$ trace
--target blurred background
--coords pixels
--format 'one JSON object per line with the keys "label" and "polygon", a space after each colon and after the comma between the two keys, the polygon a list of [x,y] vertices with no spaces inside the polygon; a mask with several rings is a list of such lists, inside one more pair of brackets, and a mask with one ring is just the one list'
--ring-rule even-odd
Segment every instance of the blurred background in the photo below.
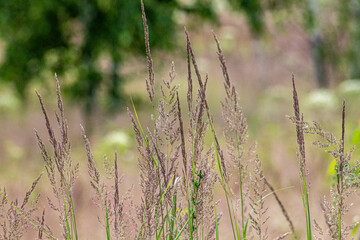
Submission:
{"label": "blurred background", "polygon": [[[291,186],[296,188],[280,193],[299,231],[303,231],[300,191],[298,187],[298,163],[296,157],[296,139],[294,127],[285,116],[292,115],[291,76],[293,72],[299,88],[300,102],[306,120],[317,120],[322,126],[340,136],[342,99],[347,100],[346,146],[360,145],[360,111],[358,105],[360,98],[360,0],[144,0],[150,35],[156,82],[168,77],[171,61],[175,62],[177,78],[184,100],[186,95],[186,45],[184,27],[189,30],[197,60],[202,74],[209,73],[208,97],[218,128],[221,132],[221,111],[219,101],[223,99],[222,76],[211,31],[216,32],[225,54],[231,79],[237,87],[244,112],[248,119],[250,141],[257,142],[257,151],[263,163],[265,173],[277,188]],[[145,83],[147,72],[140,0],[60,0],[56,1],[0,0],[0,188],[6,187],[9,196],[22,198],[32,180],[44,170],[40,152],[37,147],[33,129],[37,129],[43,138],[47,137],[44,122],[34,89],[40,91],[50,114],[56,107],[54,72],[59,75],[71,137],[73,162],[80,162],[80,175],[76,187],[76,200],[79,204],[79,219],[86,219],[86,224],[79,223],[83,239],[94,239],[87,236],[104,236],[101,229],[90,234],[88,227],[97,224],[96,211],[92,207],[90,185],[87,177],[85,148],[81,138],[79,124],[84,124],[91,141],[96,160],[101,167],[103,154],[113,159],[114,150],[119,153],[122,171],[126,179],[123,183],[124,192],[134,184],[134,192],[139,194],[136,142],[126,111],[132,97],[145,125],[151,118]],[[308,143],[312,202],[315,215],[322,221],[321,210],[318,203],[323,196],[328,194],[331,181],[331,156]],[[288,230],[286,223],[281,217],[275,217],[269,224],[271,237]],[[349,213],[349,224],[358,221],[360,212]],[[49,186],[45,177],[36,191],[41,193]],[[57,222],[49,209],[47,216]],[[215,198],[222,199],[222,193],[220,189]],[[270,208],[270,215],[280,209]],[[355,159],[360,153],[354,152]]]}

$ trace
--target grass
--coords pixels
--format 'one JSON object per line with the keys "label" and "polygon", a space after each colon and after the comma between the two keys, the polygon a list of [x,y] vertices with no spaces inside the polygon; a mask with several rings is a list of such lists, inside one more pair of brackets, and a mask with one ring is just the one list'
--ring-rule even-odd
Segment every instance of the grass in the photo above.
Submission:
{"label": "grass", "polygon": [[[359,162],[351,160],[353,148],[346,152],[345,147],[345,114],[346,106],[344,101],[341,116],[341,136],[338,140],[334,134],[322,129],[317,122],[306,122],[300,110],[300,104],[294,78],[292,76],[294,117],[289,117],[295,126],[299,168],[300,194],[304,215],[305,231],[296,232],[301,226],[295,227],[286,208],[278,194],[280,190],[290,191],[289,185],[278,189],[274,188],[262,169],[262,162],[255,146],[249,141],[247,120],[240,106],[239,95],[229,76],[225,59],[217,36],[213,33],[221,70],[223,74],[224,98],[220,100],[222,115],[223,139],[218,133],[208,101],[207,90],[209,75],[201,75],[189,34],[185,29],[187,60],[187,83],[186,108],[182,107],[179,86],[175,84],[176,73],[174,62],[170,65],[169,78],[156,85],[149,43],[149,32],[143,3],[142,8],[148,69],[148,77],[146,87],[152,110],[151,122],[148,126],[142,125],[134,103],[128,113],[136,138],[139,160],[141,197],[132,195],[131,191],[121,196],[122,181],[119,174],[118,153],[114,153],[114,162],[104,158],[105,174],[100,172],[93,155],[85,129],[81,125],[81,130],[86,151],[89,182],[93,190],[93,201],[102,211],[99,226],[104,228],[103,239],[222,239],[221,232],[223,223],[222,214],[218,210],[215,189],[218,184],[223,188],[232,239],[268,239],[268,221],[281,216],[269,214],[266,202],[269,198],[273,197],[289,226],[287,232],[277,232],[277,238],[308,239],[322,237],[336,239],[345,239],[356,236],[357,224],[344,222],[352,201],[350,197],[359,189]],[[38,233],[38,238],[67,239],[82,239],[78,232],[77,223],[86,224],[82,221],[77,222],[77,208],[74,191],[74,184],[79,174],[79,165],[72,162],[67,120],[66,121],[59,81],[55,74],[56,83],[57,103],[56,124],[60,134],[56,135],[40,93],[36,91],[44,117],[49,140],[49,147],[35,130],[36,139],[42,155],[47,177],[51,186],[52,196],[47,196],[49,206],[58,217],[62,232],[54,232],[46,222],[44,210],[41,216],[37,216],[37,198],[30,207],[29,200],[41,176],[36,179],[20,205],[17,199],[10,201],[5,190],[1,190],[0,213],[0,239],[21,239],[27,232],[35,229]],[[330,201],[326,197],[321,204],[325,225],[312,218],[310,205],[314,200],[310,194],[310,179],[311,170],[306,165],[305,137],[308,133],[320,139],[313,143],[329,152],[336,163],[335,167],[334,182],[330,186]],[[130,198],[142,198],[137,206],[126,203]],[[134,230],[129,230],[132,225],[139,226]]]}

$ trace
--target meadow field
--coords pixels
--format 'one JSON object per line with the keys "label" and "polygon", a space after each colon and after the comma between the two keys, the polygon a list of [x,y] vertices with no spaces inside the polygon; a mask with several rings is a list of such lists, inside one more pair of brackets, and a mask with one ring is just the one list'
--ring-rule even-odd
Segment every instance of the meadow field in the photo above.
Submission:
{"label": "meadow field", "polygon": [[122,69],[128,80],[124,88],[129,97],[119,113],[110,116],[98,108],[89,121],[83,117],[80,106],[67,100],[61,92],[61,87],[71,81],[71,76],[55,76],[48,72],[49,82],[45,85],[34,83],[26,107],[13,96],[9,88],[0,88],[0,189],[0,239],[360,239],[359,179],[360,110],[360,81],[339,79],[326,89],[316,89],[309,50],[300,28],[295,24],[290,24],[280,33],[272,29],[266,41],[253,41],[241,17],[222,16],[218,27],[208,24],[198,27],[188,26],[188,30],[179,29],[182,44],[172,53],[157,51],[151,52],[148,39],[152,35],[144,14],[144,23],[146,58],[129,58]]}

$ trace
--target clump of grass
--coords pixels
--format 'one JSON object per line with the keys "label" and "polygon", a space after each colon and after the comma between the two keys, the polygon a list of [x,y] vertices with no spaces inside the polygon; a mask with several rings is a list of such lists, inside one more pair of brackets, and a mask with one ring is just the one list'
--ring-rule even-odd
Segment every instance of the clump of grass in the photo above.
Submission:
{"label": "clump of grass", "polygon": [[[198,224],[199,215],[201,216],[202,230],[202,237],[204,230],[204,226],[212,226],[207,236],[210,237],[214,234],[215,226],[215,219],[213,205],[213,190],[216,179],[214,170],[215,164],[215,158],[213,152],[214,151],[213,147],[204,152],[205,143],[204,139],[211,125],[211,120],[209,117],[209,107],[206,98],[206,89],[208,81],[208,75],[205,76],[205,82],[203,80],[197,65],[195,55],[191,46],[190,36],[185,28],[186,40],[187,38],[188,82],[187,104],[189,109],[189,121],[188,125],[189,143],[190,147],[189,151],[187,167],[185,168],[189,169],[187,177],[189,180],[190,176],[192,180],[188,185],[191,190],[192,194],[190,193],[191,198],[194,199],[190,205],[193,209],[194,213],[195,223]],[[191,71],[191,66],[193,67],[198,84],[198,88],[195,101],[193,99],[193,94],[194,86]],[[218,147],[215,146],[215,152]]]}
{"label": "clump of grass", "polygon": [[60,133],[60,137],[57,137],[52,127],[40,93],[36,91],[44,116],[46,128],[47,128],[49,139],[53,154],[48,151],[42,139],[35,129],[35,133],[45,166],[48,178],[52,187],[53,194],[55,198],[56,204],[48,197],[48,202],[50,207],[59,214],[60,225],[63,227],[62,237],[66,239],[78,239],[75,212],[72,189],[72,188],[78,175],[79,164],[74,165],[70,156],[71,150],[70,143],[68,137],[68,128],[67,121],[64,114],[63,102],[61,96],[60,86],[56,73],[55,77],[57,89],[57,106],[60,113],[55,113],[58,127]]}
{"label": "clump of grass", "polygon": [[[248,239],[249,219],[252,223],[252,227],[256,233],[258,239],[267,239],[265,224],[268,219],[265,215],[267,210],[264,206],[264,202],[267,197],[274,194],[281,209],[291,227],[292,223],[280,199],[276,194],[276,190],[271,187],[269,194],[266,190],[266,185],[271,186],[265,177],[261,168],[261,163],[257,155],[254,157],[249,157],[255,153],[254,147],[248,147],[247,144],[248,137],[247,132],[247,122],[239,104],[239,97],[234,85],[231,83],[227,68],[225,59],[218,38],[213,31],[213,36],[217,46],[218,53],[218,57],[223,74],[225,94],[225,99],[221,102],[222,108],[222,115],[224,122],[224,137],[226,142],[227,152],[229,163],[226,164],[223,152],[222,152],[212,124],[212,127],[218,160],[218,165],[228,207],[228,211],[233,232],[233,239]],[[239,213],[231,206],[228,195],[233,192],[229,184],[229,176],[226,170],[226,165],[233,166],[237,171],[237,176],[239,188],[239,196],[232,196],[232,198],[237,198]],[[287,233],[279,236],[281,239],[289,234]],[[245,155],[249,155],[247,160]],[[293,226],[291,231],[294,233]]]}
{"label": "clump of grass", "polygon": [[95,203],[101,206],[105,213],[103,225],[105,226],[107,240],[114,239],[122,239],[126,236],[124,231],[125,227],[124,210],[124,198],[120,198],[120,191],[119,186],[121,182],[121,178],[119,177],[118,166],[118,159],[116,151],[115,153],[114,166],[111,170],[110,164],[104,156],[104,164],[105,168],[109,174],[108,178],[114,179],[114,184],[109,186],[107,185],[105,180],[100,178],[102,177],[97,167],[92,154],[90,146],[90,142],[87,136],[86,136],[84,128],[81,125],[83,139],[84,139],[88,161],[88,171],[90,179],[90,184],[95,192]]}
{"label": "clump of grass", "polygon": [[[224,158],[223,154],[218,154],[221,160],[219,166],[220,172],[223,182],[223,186],[227,200],[229,215],[231,219],[234,239],[244,237],[246,238],[245,228],[246,220],[245,212],[246,202],[245,195],[247,195],[245,184],[247,176],[247,163],[243,161],[244,149],[244,145],[247,140],[247,126],[246,119],[238,103],[239,100],[237,92],[234,86],[230,81],[224,56],[217,37],[214,32],[213,34],[218,50],[218,56],[224,79],[225,99],[221,104],[222,106],[222,116],[225,123],[224,132],[228,154],[233,166],[237,169],[238,174],[240,201],[240,227],[236,216],[232,217],[232,212],[230,204],[228,200],[228,194],[231,190],[226,188],[229,183],[229,177],[227,176]],[[215,138],[218,147],[219,145],[217,139]],[[221,153],[219,146],[217,151]],[[237,236],[235,238],[235,228],[236,230]]]}
{"label": "clump of grass", "polygon": [[[133,113],[128,110],[136,136],[140,155],[139,164],[141,171],[142,203],[138,211],[138,218],[142,223],[142,227],[139,233],[139,238],[176,239],[180,237],[189,239],[208,238],[215,234],[214,212],[212,208],[213,196],[213,186],[216,180],[214,170],[214,159],[211,148],[205,152],[204,136],[208,130],[208,123],[205,118],[206,103],[203,94],[207,83],[203,84],[190,45],[190,41],[188,36],[188,63],[190,68],[190,58],[196,71],[199,84],[199,88],[196,98],[196,102],[193,102],[193,84],[190,70],[188,82],[188,93],[189,127],[187,131],[184,123],[177,85],[174,85],[175,73],[175,67],[173,63],[169,72],[169,80],[163,80],[160,86],[160,96],[156,95],[154,83],[155,84],[149,45],[149,38],[144,9],[142,6],[145,37],[145,42],[148,64],[149,80],[147,80],[147,87],[149,98],[155,111],[152,115],[153,127],[144,130],[137,115],[136,109],[133,104]],[[185,214],[179,214],[176,210],[179,206],[185,206],[179,210]],[[177,186],[184,196],[178,196]],[[214,228],[207,229],[210,224]],[[185,139],[189,139],[187,143]]]}
{"label": "clump of grass", "polygon": [[[304,121],[302,114],[300,119],[299,102],[295,85],[294,75],[292,78],[293,86],[293,93],[295,116],[291,120],[296,124],[297,140],[299,146],[300,174],[303,184],[301,189],[304,208],[306,218],[307,234],[307,239],[312,239],[313,235],[311,231],[310,204],[308,193],[309,186],[306,178],[307,174],[305,164],[305,146],[304,133],[318,136],[321,139],[312,143],[318,147],[327,149],[326,152],[330,153],[334,159],[335,164],[334,175],[334,182],[330,188],[330,194],[331,202],[325,196],[321,206],[323,212],[327,229],[326,234],[333,239],[347,239],[354,225],[346,226],[344,223],[344,217],[349,210],[352,204],[346,203],[346,199],[359,188],[359,161],[352,162],[351,159],[355,146],[345,153],[345,101],[343,102],[341,118],[341,138],[337,139],[333,133],[326,131],[321,128],[320,124],[315,121],[312,124]],[[314,219],[314,226],[320,236],[325,234],[319,223]],[[334,149],[328,150],[329,146]]]}

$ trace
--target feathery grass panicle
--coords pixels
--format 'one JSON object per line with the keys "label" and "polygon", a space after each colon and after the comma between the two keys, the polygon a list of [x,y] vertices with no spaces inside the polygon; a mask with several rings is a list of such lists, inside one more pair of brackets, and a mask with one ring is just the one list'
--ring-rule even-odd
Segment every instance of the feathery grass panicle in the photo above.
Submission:
{"label": "feathery grass panicle", "polygon": [[337,187],[338,201],[338,234],[339,240],[343,239],[345,237],[342,230],[343,222],[343,215],[346,213],[344,203],[344,192],[345,188],[344,177],[344,168],[346,164],[350,164],[346,161],[344,154],[345,136],[345,100],[343,101],[342,116],[342,130],[341,141],[339,147],[339,151],[340,155],[338,164],[337,175],[337,184],[336,189]]}
{"label": "feathery grass panicle", "polygon": [[[191,62],[190,45],[190,40],[188,36],[186,28],[185,27],[185,32],[187,36],[186,46],[187,50],[187,67],[188,79],[187,77],[188,83],[187,97],[188,109],[189,113],[193,112],[192,111],[193,95],[193,87],[191,71]],[[190,126],[192,126],[191,123]]]}
{"label": "feathery grass panicle", "polygon": [[[192,176],[192,181],[188,183],[192,191],[190,195],[193,200],[189,205],[189,209],[192,209],[193,213],[191,217],[190,229],[189,233],[191,237],[196,237],[200,233],[198,229],[201,226],[201,236],[213,236],[215,233],[215,227],[211,230],[204,229],[204,226],[215,226],[216,222],[213,207],[209,208],[209,206],[213,206],[213,188],[216,181],[215,171],[214,173],[215,157],[212,148],[205,152],[205,155],[201,154],[204,150],[204,138],[208,131],[212,121],[206,98],[206,89],[208,81],[208,75],[206,74],[204,83],[197,65],[195,55],[191,46],[189,34],[185,28],[186,40],[187,38],[188,68],[188,92],[187,97],[190,120],[189,121],[189,130],[188,130],[190,142],[189,142],[192,147],[190,153],[187,170],[188,169],[189,176]],[[192,101],[192,94],[193,88],[191,76],[191,64],[194,69],[198,82],[199,88],[196,96],[195,105]],[[216,149],[221,152],[218,143]],[[202,222],[198,222],[200,218]],[[206,115],[208,119],[205,119]]]}
{"label": "feathery grass panicle", "polygon": [[[200,72],[197,65],[193,50],[191,46],[191,43],[188,31],[185,28],[185,32],[187,40],[187,46],[189,53],[190,57],[191,58],[187,60],[191,60],[193,66],[197,77],[200,89],[200,90],[204,90],[204,88]],[[192,84],[189,88],[191,87],[192,90]],[[204,91],[201,93],[205,93]],[[189,72],[188,75],[190,76]]]}
{"label": "feathery grass panicle", "polygon": [[265,215],[268,209],[269,208],[265,208],[264,203],[266,192],[266,186],[260,160],[257,155],[254,161],[254,168],[252,174],[250,175],[251,187],[251,191],[254,193],[250,197],[250,201],[251,201],[250,205],[253,210],[249,216],[252,224],[252,227],[255,231],[258,239],[264,239],[264,240],[268,238],[267,232],[267,228],[264,227],[266,223],[270,217]]}
{"label": "feathery grass panicle", "polygon": [[[235,88],[231,83],[227,69],[225,58],[222,51],[219,40],[213,31],[213,36],[217,46],[218,52],[218,57],[223,74],[224,82],[224,86],[226,94],[225,102],[221,102],[222,108],[222,116],[225,122],[224,134],[227,145],[228,150],[227,152],[232,160],[235,164],[237,168],[241,169],[242,167],[241,159],[243,154],[243,146],[247,140],[247,124],[246,119],[241,110],[238,106],[238,101],[239,101],[237,92]],[[222,162],[224,168],[225,170],[225,161]]]}
{"label": "feathery grass panicle", "polygon": [[151,103],[154,99],[155,91],[154,92],[154,87],[155,81],[153,69],[153,64],[151,56],[149,41],[149,31],[147,23],[146,15],[144,6],[143,1],[144,0],[141,0],[141,6],[143,23],[144,29],[145,41],[147,60],[148,72],[149,76],[147,80],[146,81],[146,87]]}
{"label": "feathery grass panicle", "polygon": [[40,180],[41,176],[42,178],[42,172],[35,180],[32,184],[31,188],[27,191],[23,200],[23,202],[20,208],[20,210],[24,210],[25,205],[28,203],[31,193],[33,192],[36,186]]}
{"label": "feathery grass panicle", "polygon": [[296,125],[297,141],[299,150],[300,158],[300,172],[305,174],[306,161],[305,150],[305,144],[303,127],[304,127],[303,117],[302,113],[300,117],[300,109],[297,91],[296,89],[295,80],[294,74],[292,74],[293,94],[293,105],[295,117]]}
{"label": "feathery grass panicle", "polygon": [[304,128],[305,124],[303,118],[303,114],[300,115],[300,109],[297,91],[296,88],[294,74],[292,74],[293,96],[293,104],[295,117],[291,120],[296,124],[296,130],[298,147],[299,155],[298,153],[299,160],[300,172],[301,192],[303,205],[305,216],[306,227],[307,233],[307,240],[311,240],[313,236],[311,229],[312,229],[310,212],[309,191],[309,184],[307,179],[306,160],[305,151]]}
{"label": "feathery grass panicle", "polygon": [[[259,239],[266,239],[268,235],[264,226],[268,219],[265,215],[267,210],[264,206],[264,200],[270,194],[266,194],[266,188],[267,182],[261,168],[261,163],[258,157],[255,158],[252,174],[247,174],[251,169],[244,157],[245,152],[252,153],[252,148],[246,149],[245,145],[248,139],[246,118],[239,106],[239,99],[235,86],[231,83],[227,68],[225,59],[218,38],[213,31],[213,36],[217,46],[218,53],[218,57],[223,74],[224,82],[224,88],[226,93],[224,101],[221,102],[222,108],[222,115],[225,123],[224,134],[227,147],[227,154],[238,171],[239,179],[239,188],[240,196],[239,203],[241,224],[238,224],[236,213],[231,207],[228,200],[228,209],[233,230],[233,235],[234,239],[248,238],[248,220],[250,219],[252,223],[252,227],[257,235]],[[226,197],[228,192],[232,192],[230,186],[227,186],[229,179],[223,171],[226,170],[224,158],[219,147],[218,149],[218,155],[221,160],[220,174],[224,175],[223,185]],[[277,200],[285,215],[289,219],[284,207],[276,195]],[[247,204],[252,209],[248,216],[246,215]],[[214,138],[217,146],[220,146],[215,133],[214,131]],[[280,240],[289,234],[279,235]],[[250,200],[249,204],[246,203],[246,197]],[[273,188],[270,195],[276,193]],[[290,225],[294,233],[294,229],[290,220]],[[252,191],[252,195],[248,194]],[[236,236],[234,230],[236,228]]]}
{"label": "feathery grass panicle", "polygon": [[155,207],[160,194],[157,191],[159,187],[159,180],[160,173],[157,167],[158,166],[154,160],[147,138],[140,125],[137,124],[134,116],[128,108],[128,114],[131,120],[133,128],[134,129],[137,141],[137,148],[141,158],[138,158],[138,162],[140,169],[140,183],[142,191],[142,200],[141,206],[137,210],[138,219],[142,224],[142,228],[143,230],[139,233],[139,237],[147,238],[151,238],[156,231],[155,229],[157,224],[155,220],[156,216]]}
{"label": "feathery grass panicle", "polygon": [[[216,43],[218,52],[217,51],[218,57],[223,74],[224,80],[224,86],[227,96],[227,98],[231,99],[232,93],[232,88],[229,76],[227,69],[226,62],[221,48],[220,43],[214,31],[212,31],[213,36]],[[236,101],[237,103],[237,99],[233,99]],[[235,89],[234,87],[233,89]]]}
{"label": "feathery grass panicle", "polygon": [[[247,140],[247,124],[246,119],[242,112],[241,108],[238,107],[238,101],[239,101],[237,92],[235,88],[231,83],[227,68],[225,59],[218,39],[215,33],[213,31],[213,36],[217,46],[218,57],[223,74],[224,83],[224,87],[226,94],[224,101],[221,102],[222,110],[222,116],[225,123],[224,133],[227,149],[227,154],[231,160],[238,172],[239,181],[240,203],[240,210],[241,214],[240,218],[241,222],[239,230],[236,216],[234,216],[233,230],[234,238],[235,239],[234,227],[237,229],[237,238],[240,238],[241,233],[245,238],[244,234],[246,233],[245,224],[246,219],[245,214],[246,202],[245,204],[246,180],[247,177],[246,172],[247,165],[245,161],[243,161],[244,145]],[[224,189],[226,194],[232,192],[230,186],[228,186],[229,190]],[[232,212],[231,207],[228,205],[228,210],[231,218]],[[225,162],[222,158],[222,166],[225,170]],[[233,222],[232,217],[230,222]]]}
{"label": "feathery grass panicle", "polygon": [[123,213],[124,203],[124,198],[120,198],[120,193],[119,186],[121,182],[121,178],[119,177],[118,166],[118,157],[117,152],[115,152],[114,167],[112,168],[106,158],[104,158],[104,167],[109,177],[114,179],[114,185],[110,186],[105,182],[98,169],[94,160],[93,155],[91,151],[89,139],[86,136],[84,128],[81,125],[82,134],[86,149],[88,160],[88,171],[90,178],[90,184],[95,191],[96,194],[95,199],[95,203],[101,207],[104,212],[105,216],[103,217],[104,221],[104,224],[108,240],[112,237],[115,239],[119,239],[125,237],[126,235],[124,231],[125,227],[124,212]]}
{"label": "feathery grass panicle", "polygon": [[[132,193],[131,189],[129,189],[127,194],[125,194],[123,198],[120,198],[120,191],[119,186],[121,182],[122,181],[120,175],[119,177],[118,162],[118,155],[116,151],[115,153],[114,168],[114,189],[113,199],[114,197],[113,204],[113,209],[114,227],[113,225],[115,238],[116,240],[124,238],[125,234],[126,222],[124,210],[124,201],[128,199],[129,197],[128,195]],[[130,216],[128,216],[129,220],[133,218]],[[130,234],[127,235],[130,236]]]}
{"label": "feathery grass panicle", "polygon": [[45,145],[35,129],[35,133],[40,150],[42,155],[49,180],[53,190],[54,195],[57,200],[57,206],[48,198],[49,203],[51,208],[58,211],[61,224],[63,228],[63,237],[66,238],[72,237],[77,239],[77,234],[75,212],[72,194],[72,188],[76,178],[77,178],[79,165],[73,166],[70,154],[71,154],[71,147],[68,138],[68,126],[64,114],[63,102],[61,96],[60,84],[56,74],[55,74],[57,98],[57,104],[60,115],[55,113],[60,134],[60,138],[57,138],[52,127],[40,93],[36,91],[45,120],[45,124],[48,131],[49,139],[50,144],[53,150],[53,156],[51,156],[47,150]]}
{"label": "feathery grass panicle", "polygon": [[81,131],[85,145],[87,158],[88,160],[88,173],[90,177],[90,183],[92,187],[97,193],[97,194],[101,194],[100,175],[98,168],[96,166],[90,146],[90,142],[88,138],[85,133],[85,131],[82,125],[80,125]]}
{"label": "feathery grass panicle", "polygon": [[[173,82],[176,76],[174,63],[172,62],[170,71],[169,72],[169,80],[163,80],[161,86],[161,90],[162,94],[158,106],[157,113],[158,117],[155,122],[156,134],[156,138],[154,142],[158,143],[156,151],[159,158],[159,162],[161,167],[162,174],[162,178],[164,182],[164,188],[168,185],[170,179],[176,172],[178,164],[177,161],[178,160],[181,146],[180,141],[180,128],[178,120],[178,105],[177,98],[178,90],[179,86],[173,84]],[[171,201],[170,199],[167,200]]]}
{"label": "feathery grass panicle", "polygon": [[[139,209],[138,219],[143,222],[143,228],[142,237],[149,237],[160,234],[160,235],[169,234],[162,227],[164,223],[164,219],[168,218],[167,222],[170,222],[168,216],[168,211],[171,207],[173,188],[172,179],[177,175],[178,161],[181,150],[184,155],[185,150],[182,150],[180,127],[179,122],[181,118],[180,107],[178,100],[178,90],[179,86],[173,84],[176,76],[174,63],[172,63],[169,73],[169,80],[163,80],[160,86],[161,93],[156,112],[152,118],[154,125],[152,131],[148,128],[146,134],[142,128],[134,107],[136,120],[132,113],[128,110],[129,115],[136,135],[138,146],[138,150],[142,158],[138,160],[141,172],[140,180],[143,194],[142,205]],[[166,201],[160,201],[160,196],[164,196]]]}

